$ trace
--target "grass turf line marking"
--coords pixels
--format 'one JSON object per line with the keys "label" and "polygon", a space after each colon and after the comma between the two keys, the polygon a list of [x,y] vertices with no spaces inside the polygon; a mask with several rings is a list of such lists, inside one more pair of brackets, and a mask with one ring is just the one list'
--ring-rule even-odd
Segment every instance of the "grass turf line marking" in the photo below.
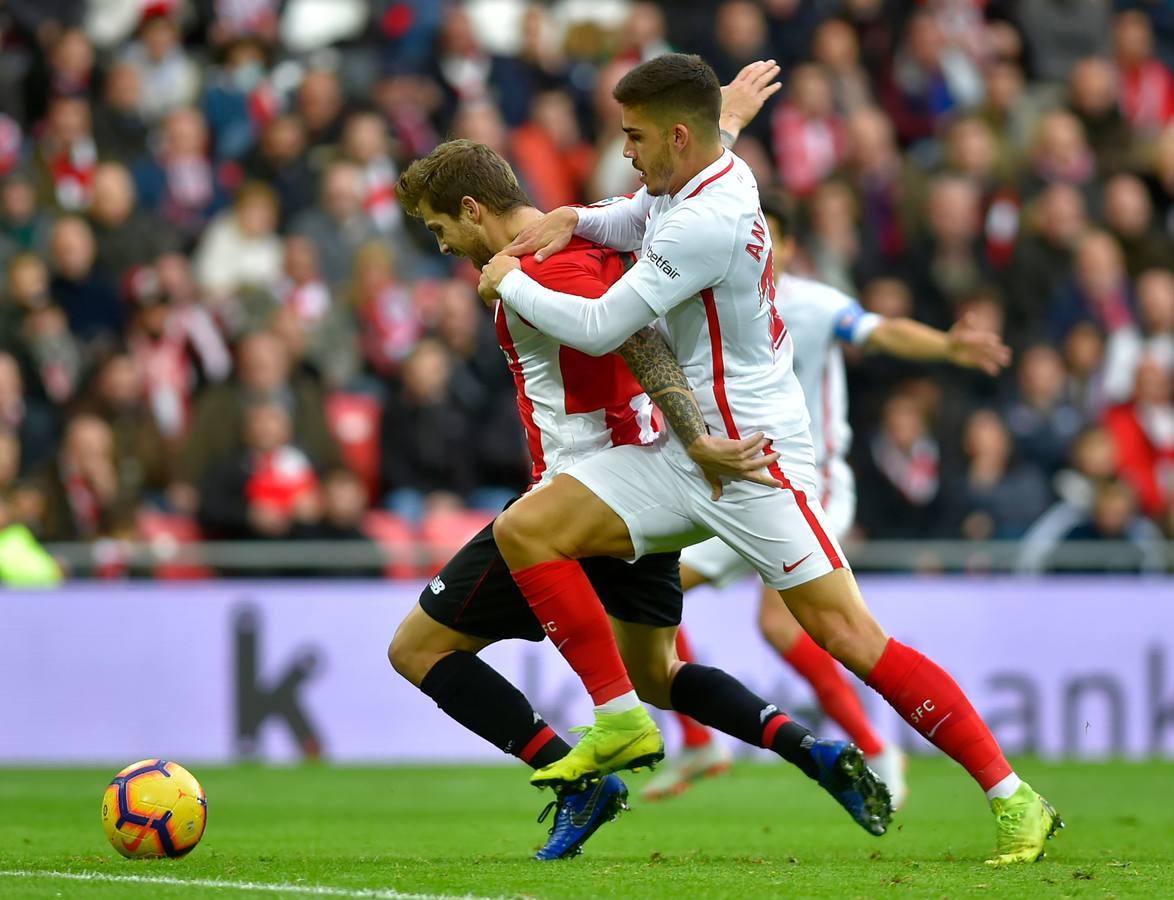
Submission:
{"label": "grass turf line marking", "polygon": [[368,898],[372,900],[491,900],[469,894],[459,895],[407,893],[389,889],[353,889],[320,885],[311,885],[292,883],[274,883],[204,879],[188,879],[169,876],[121,875],[93,872],[72,872],[41,870],[0,870],[0,878],[38,878],[111,883],[130,883],[276,893],[349,898]]}

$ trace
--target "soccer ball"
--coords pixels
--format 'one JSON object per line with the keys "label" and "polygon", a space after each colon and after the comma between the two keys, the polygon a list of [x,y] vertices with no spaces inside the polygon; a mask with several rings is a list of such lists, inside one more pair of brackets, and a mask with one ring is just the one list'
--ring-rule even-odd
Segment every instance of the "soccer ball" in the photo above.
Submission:
{"label": "soccer ball", "polygon": [[193,775],[177,763],[159,759],[146,759],[128,766],[117,774],[107,788],[103,797],[101,813],[103,828],[111,845],[126,858],[181,857],[190,852],[201,840],[206,826],[207,804],[205,792]]}

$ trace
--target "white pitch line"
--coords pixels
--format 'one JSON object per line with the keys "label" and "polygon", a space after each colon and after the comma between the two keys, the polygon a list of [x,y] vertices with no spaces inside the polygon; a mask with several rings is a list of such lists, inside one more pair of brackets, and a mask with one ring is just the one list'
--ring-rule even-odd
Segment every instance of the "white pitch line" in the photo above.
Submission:
{"label": "white pitch line", "polygon": [[73,872],[38,870],[0,870],[0,878],[37,878],[78,881],[161,885],[318,896],[353,898],[366,898],[370,900],[491,900],[470,894],[458,895],[427,894],[402,892],[390,889],[353,889],[320,885],[217,880],[213,879],[188,879],[171,876],[122,875],[93,872]]}

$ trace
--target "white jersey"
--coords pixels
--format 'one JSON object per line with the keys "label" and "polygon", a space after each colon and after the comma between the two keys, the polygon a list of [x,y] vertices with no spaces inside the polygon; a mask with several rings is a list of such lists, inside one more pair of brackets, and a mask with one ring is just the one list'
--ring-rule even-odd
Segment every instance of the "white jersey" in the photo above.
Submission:
{"label": "white jersey", "polygon": [[847,393],[843,354],[839,343],[863,344],[882,320],[880,316],[865,311],[856,300],[827,285],[782,273],[777,282],[776,308],[785,322],[794,344],[794,369],[805,396],[817,465],[823,488],[829,483],[831,470],[846,458],[852,438],[847,411]]}
{"label": "white jersey", "polygon": [[793,344],[776,304],[776,285],[770,236],[759,203],[757,185],[748,165],[728,150],[675,194],[650,197],[643,188],[631,198],[618,198],[581,211],[576,234],[617,249],[640,249],[640,259],[623,279],[662,320],[662,328],[689,381],[711,431],[737,439],[761,431],[770,439],[780,439],[807,430],[808,416],[801,389],[792,369]]}
{"label": "white jersey", "polygon": [[[651,443],[659,435],[652,402],[617,354],[592,357],[565,346],[537,330],[499,301],[493,315],[496,334],[515,381],[518,408],[532,461],[532,486],[543,483],[589,455],[614,446]],[[543,284],[556,285],[586,296],[599,296],[625,272],[620,254],[576,238],[563,252],[540,266],[529,256],[522,261],[522,269]]]}

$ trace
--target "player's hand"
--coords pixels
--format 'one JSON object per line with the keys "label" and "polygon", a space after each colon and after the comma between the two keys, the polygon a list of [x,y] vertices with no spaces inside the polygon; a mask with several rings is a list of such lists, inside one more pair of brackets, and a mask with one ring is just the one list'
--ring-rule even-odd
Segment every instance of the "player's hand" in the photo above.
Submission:
{"label": "player's hand", "polygon": [[518,257],[533,254],[539,263],[565,248],[572,238],[579,218],[575,209],[571,207],[560,207],[548,213],[522,230],[512,242],[502,250],[503,254],[514,257]]}
{"label": "player's hand", "polygon": [[979,369],[992,376],[997,375],[1010,363],[1012,356],[1011,350],[1004,343],[999,335],[993,332],[979,327],[973,314],[968,314],[954,324],[947,335],[949,343],[947,358],[952,364],[963,367]]}
{"label": "player's hand", "polygon": [[478,287],[478,292],[483,301],[488,305],[499,299],[498,287],[508,272],[521,268],[521,264],[516,258],[507,255],[503,252],[496,255],[483,267]]}
{"label": "player's hand", "polygon": [[722,104],[719,126],[736,137],[744,127],[752,121],[767,100],[782,88],[782,83],[775,81],[780,72],[780,66],[773,59],[753,62],[743,68],[730,84],[722,87]]}
{"label": "player's hand", "polygon": [[767,440],[762,432],[747,438],[736,440],[708,435],[700,435],[687,447],[690,458],[700,466],[713,489],[712,499],[717,500],[722,494],[723,480],[745,480],[773,487],[781,488],[785,486],[771,475],[768,468],[780,458],[779,452],[766,452]]}

